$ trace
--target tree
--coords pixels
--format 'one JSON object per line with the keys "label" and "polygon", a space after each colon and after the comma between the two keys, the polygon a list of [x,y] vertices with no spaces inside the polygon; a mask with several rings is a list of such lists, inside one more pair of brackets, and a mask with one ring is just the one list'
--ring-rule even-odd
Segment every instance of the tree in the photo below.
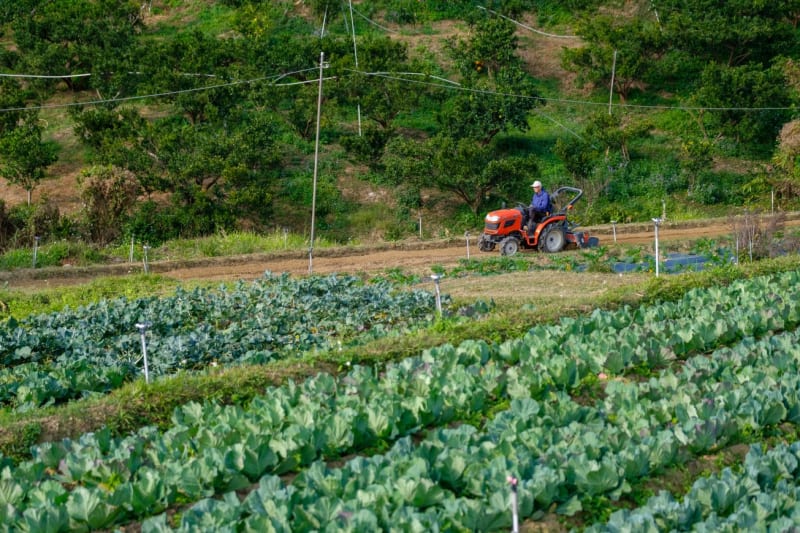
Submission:
{"label": "tree", "polygon": [[459,93],[443,104],[442,109],[437,117],[442,132],[457,139],[468,138],[484,146],[488,145],[497,134],[516,128],[521,131],[528,131],[528,113],[539,104],[532,81],[522,70],[511,67],[499,69],[495,81],[476,79],[471,91]]}
{"label": "tree", "polygon": [[27,191],[27,204],[31,204],[32,191],[45,176],[45,170],[57,160],[58,146],[53,142],[43,141],[41,127],[32,121],[21,125],[0,137],[0,174],[11,183],[19,186]]}
{"label": "tree", "polygon": [[471,25],[472,34],[468,40],[451,43],[451,54],[459,65],[462,75],[466,78],[472,78],[478,75],[486,75],[491,78],[503,67],[519,67],[521,62],[517,56],[518,42],[513,24],[507,20],[499,17],[490,16],[480,18]]}
{"label": "tree", "polygon": [[793,26],[793,20],[797,15],[798,9],[797,2],[793,0],[760,1],[736,0],[722,2],[705,0],[660,0],[652,2],[658,12],[666,39],[675,47],[684,51],[691,56],[695,56],[731,67],[752,63],[767,65],[779,54],[793,55],[797,52],[799,40]]}
{"label": "tree", "polygon": [[[127,56],[135,41],[134,37],[142,28],[141,3],[135,0],[28,0],[26,12],[15,17],[12,23],[14,39],[20,51],[24,67],[30,72],[46,74],[61,74],[94,73],[91,78],[64,78],[64,82],[72,91],[90,86],[101,87],[103,77],[100,72],[109,72],[97,68],[102,64],[107,64],[110,58],[118,58]],[[38,82],[52,86],[54,82]]]}
{"label": "tree", "polygon": [[631,159],[629,145],[632,139],[644,137],[652,127],[647,121],[625,120],[620,115],[603,112],[597,112],[590,116],[585,132],[591,144],[604,152],[606,159],[612,159],[615,152],[625,164]]}
{"label": "tree", "polygon": [[536,159],[532,156],[524,157],[516,156],[500,158],[494,146],[482,146],[467,138],[456,139],[442,135],[438,135],[421,143],[397,137],[389,143],[384,160],[387,170],[387,174],[394,183],[404,185],[419,193],[424,187],[432,187],[454,195],[478,217],[486,200],[492,195],[508,196],[521,182],[529,180],[529,176],[535,174],[537,167]]}
{"label": "tree", "polygon": [[121,236],[124,219],[134,208],[140,189],[134,177],[131,172],[110,166],[96,166],[83,171],[79,178],[79,184],[82,188],[81,195],[84,205],[84,210],[89,234],[93,242],[104,244],[109,243]]}
{"label": "tree", "polygon": [[779,198],[794,198],[800,191],[800,120],[794,120],[786,123],[782,128],[779,137],[779,142],[772,159],[777,171],[771,181],[772,188],[776,191]]}
{"label": "tree", "polygon": [[26,109],[25,94],[20,87],[17,81],[10,78],[0,78],[0,109],[18,109],[18,111],[11,111],[0,113],[0,135],[3,135],[15,129],[20,122],[34,120],[34,112]]}
{"label": "tree", "polygon": [[406,45],[387,38],[367,37],[359,40],[358,47],[359,70],[355,72],[354,56],[348,55],[336,61],[331,69],[342,74],[327,92],[342,106],[358,107],[364,120],[360,134],[354,133],[344,136],[340,141],[350,153],[354,154],[375,168],[379,168],[380,157],[387,142],[397,134],[394,124],[399,115],[416,109],[423,99],[431,97],[437,91],[428,84],[441,83],[426,75],[434,73],[432,66],[421,61],[409,60]]}
{"label": "tree", "polygon": [[772,146],[781,127],[788,119],[789,111],[779,108],[788,108],[792,101],[787,89],[786,78],[781,67],[777,66],[766,69],[755,63],[750,63],[735,67],[712,63],[707,66],[702,75],[699,87],[692,97],[694,105],[710,108],[718,108],[702,113],[703,125],[735,139],[741,143],[754,143]]}
{"label": "tree", "polygon": [[[624,102],[633,88],[642,84],[654,64],[664,52],[665,44],[663,37],[655,21],[639,18],[628,20],[613,17],[609,15],[595,15],[581,20],[576,31],[587,44],[579,48],[565,48],[561,59],[564,67],[577,73],[579,82],[608,87],[613,75],[614,83],[614,90]],[[616,62],[614,57],[616,51]]]}
{"label": "tree", "polygon": [[539,104],[532,81],[522,68],[516,53],[517,42],[512,24],[501,18],[489,17],[476,20],[469,40],[451,43],[451,52],[463,76],[462,91],[443,102],[441,111],[437,114],[438,132],[426,140],[394,139],[388,144],[382,161],[386,168],[386,175],[391,182],[418,191],[425,187],[432,187],[455,196],[477,216],[490,195],[509,192],[523,180],[527,181],[537,165],[532,157],[510,156],[501,149],[496,141],[498,134],[513,130],[528,130],[528,112]]}
{"label": "tree", "polygon": [[243,99],[244,87],[232,85],[205,90],[196,90],[204,87],[221,85],[229,82],[236,69],[236,43],[206,35],[196,30],[184,33],[171,40],[154,43],[141,51],[141,88],[150,92],[177,92],[166,99],[175,103],[190,123],[197,124],[205,122],[225,120]]}
{"label": "tree", "polygon": [[577,182],[582,183],[589,179],[592,174],[595,167],[598,156],[597,150],[592,147],[590,143],[582,139],[576,139],[571,137],[566,139],[562,138],[557,140],[553,149],[553,153],[560,159],[571,176]]}

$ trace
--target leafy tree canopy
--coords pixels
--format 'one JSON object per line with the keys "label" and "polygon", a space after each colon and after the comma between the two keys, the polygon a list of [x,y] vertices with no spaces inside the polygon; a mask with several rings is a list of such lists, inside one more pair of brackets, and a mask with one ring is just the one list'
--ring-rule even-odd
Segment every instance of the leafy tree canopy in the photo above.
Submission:
{"label": "leafy tree canopy", "polygon": [[767,66],[776,55],[798,51],[798,40],[794,23],[800,9],[796,0],[753,1],[749,0],[654,0],[652,4],[657,13],[666,38],[674,46],[682,49],[690,54],[729,66],[736,66],[754,62]]}
{"label": "leafy tree canopy", "polygon": [[[26,16],[17,16],[12,23],[15,41],[23,57],[23,66],[31,72],[50,75],[91,73],[101,78],[108,72],[101,68],[116,58],[125,57],[134,44],[134,38],[142,27],[141,12],[142,4],[134,0],[29,0],[26,5],[29,10]],[[64,82],[72,89],[85,88],[89,82],[84,78],[65,78]]]}
{"label": "leafy tree canopy", "polygon": [[57,160],[58,147],[55,143],[42,140],[42,131],[33,115],[29,121],[0,136],[0,175],[10,182],[23,188],[28,194],[28,203],[30,204],[32,191],[45,176],[45,170]]}

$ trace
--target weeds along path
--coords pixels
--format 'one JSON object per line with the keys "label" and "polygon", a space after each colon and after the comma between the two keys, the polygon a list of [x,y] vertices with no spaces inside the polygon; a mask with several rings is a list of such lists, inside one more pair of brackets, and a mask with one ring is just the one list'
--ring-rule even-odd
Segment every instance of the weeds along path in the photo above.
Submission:
{"label": "weeds along path", "polygon": [[[313,274],[345,273],[360,274],[376,274],[395,268],[407,273],[429,275],[435,266],[454,267],[467,256],[466,239],[451,239],[434,241],[411,241],[370,246],[316,250],[313,259]],[[307,250],[271,254],[260,254],[181,261],[163,261],[150,264],[150,271],[180,280],[228,281],[257,279],[266,271],[305,275],[309,274],[309,259]],[[142,264],[135,263],[86,267],[65,267],[54,269],[27,269],[10,272],[0,272],[0,283],[7,282],[9,288],[39,288],[81,284],[101,276],[121,276],[142,271]],[[727,219],[710,219],[700,221],[666,222],[660,227],[659,238],[666,245],[706,238],[719,238],[730,236],[734,230]],[[616,242],[620,245],[633,245],[652,246],[654,239],[653,224],[617,224],[616,229]],[[602,246],[612,246],[614,242],[614,230],[610,224],[585,228],[593,235],[599,237]],[[478,252],[476,234],[470,237],[470,258],[496,256],[496,251],[490,254]],[[786,213],[785,228],[800,227],[800,212]]]}

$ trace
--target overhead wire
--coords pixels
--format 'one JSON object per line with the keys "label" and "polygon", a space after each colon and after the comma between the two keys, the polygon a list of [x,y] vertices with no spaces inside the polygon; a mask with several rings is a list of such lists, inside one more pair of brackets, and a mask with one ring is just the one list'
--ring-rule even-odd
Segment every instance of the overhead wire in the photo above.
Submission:
{"label": "overhead wire", "polygon": [[[55,104],[44,104],[33,106],[4,108],[0,109],[0,113],[33,110],[53,109],[94,105],[113,103],[171,96],[187,93],[191,93],[245,84],[257,83],[267,80],[272,80],[271,86],[288,86],[317,83],[318,79],[284,83],[275,83],[278,81],[289,76],[309,71],[315,71],[317,68],[306,68],[278,75],[242,80],[237,80],[226,83],[205,86],[201,87],[123,97],[119,97]],[[31,78],[43,77],[39,75],[21,74],[16,77]],[[71,76],[50,76],[54,78],[69,77]],[[328,81],[336,77],[323,78]],[[92,74],[84,74],[80,76],[88,76]],[[211,77],[215,75],[204,75]]]}
{"label": "overhead wire", "polygon": [[548,33],[534,28],[526,25],[516,20],[501,14],[493,10],[486,8],[482,6],[475,6],[478,8],[493,14],[499,17],[509,21],[516,25],[535,33],[548,37],[570,39],[576,39],[580,36],[572,35],[561,35]]}
{"label": "overhead wire", "polygon": [[[562,104],[597,107],[608,107],[609,103],[583,100],[546,97],[465,87],[454,81],[423,73],[405,73],[369,72],[345,68],[344,70],[362,75],[379,77],[454,91],[461,91],[492,96],[511,98],[531,99],[551,104]],[[285,83],[274,83],[288,76],[318,69],[315,67],[282,74],[193,88],[139,95],[56,104],[45,104],[37,106],[6,108],[0,109],[1,112],[42,109],[50,109],[111,103],[179,95],[185,93],[199,92],[226,87],[272,80],[274,86],[289,86],[315,83],[319,79]],[[620,103],[611,103],[614,108],[629,109],[674,111],[735,111],[746,112],[787,111],[796,109],[792,106],[756,107],[728,106],[697,106]],[[415,79],[410,79],[395,74],[426,76],[443,81],[439,83]],[[342,76],[328,76],[325,80],[337,79]],[[35,75],[24,75],[29,78]]]}

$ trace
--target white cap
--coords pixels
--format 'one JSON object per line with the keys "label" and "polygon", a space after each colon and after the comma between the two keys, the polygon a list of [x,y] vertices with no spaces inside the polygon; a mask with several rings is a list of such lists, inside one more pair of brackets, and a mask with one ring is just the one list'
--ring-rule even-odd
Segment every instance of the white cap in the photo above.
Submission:
{"label": "white cap", "polygon": [[537,187],[541,187],[542,185],[540,181],[538,180],[535,180],[531,186],[533,188]]}

